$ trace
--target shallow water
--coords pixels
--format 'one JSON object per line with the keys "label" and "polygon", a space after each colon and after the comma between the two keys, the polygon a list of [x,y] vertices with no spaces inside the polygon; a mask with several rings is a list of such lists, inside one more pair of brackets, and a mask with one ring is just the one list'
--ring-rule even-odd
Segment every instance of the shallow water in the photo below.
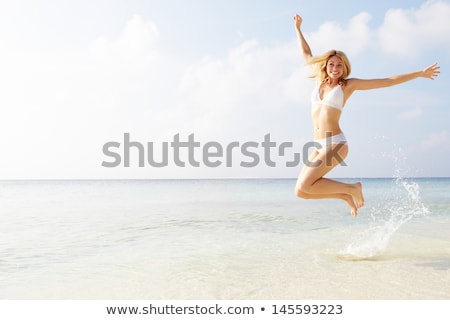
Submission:
{"label": "shallow water", "polygon": [[309,201],[295,198],[293,194],[294,180],[212,180],[92,181],[0,181],[0,281],[0,298],[7,299],[449,299],[450,293],[450,179],[363,179],[366,205],[354,220],[345,203],[335,200]]}

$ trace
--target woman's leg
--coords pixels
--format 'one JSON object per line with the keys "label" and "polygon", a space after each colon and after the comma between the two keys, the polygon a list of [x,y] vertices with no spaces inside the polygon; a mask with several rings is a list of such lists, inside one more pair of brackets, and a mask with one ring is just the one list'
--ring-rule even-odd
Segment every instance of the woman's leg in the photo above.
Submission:
{"label": "woman's leg", "polygon": [[[305,164],[301,172],[296,185],[296,192],[297,196],[308,199],[316,199],[335,198],[344,200],[352,209],[352,215],[356,215],[356,209],[362,207],[364,203],[362,192],[362,188],[360,183],[348,184],[328,179],[322,177],[335,167],[347,156],[348,151],[348,147],[345,143],[344,145],[332,145],[329,150],[319,152],[315,149],[309,159],[309,164]],[[330,155],[336,154],[340,157],[330,158]]]}
{"label": "woman's leg", "polygon": [[299,197],[306,199],[339,199],[345,201],[351,209],[351,212],[352,216],[356,217],[357,213],[357,208],[355,204],[351,195],[347,194],[311,194],[303,193],[302,191],[296,190],[296,195]]}

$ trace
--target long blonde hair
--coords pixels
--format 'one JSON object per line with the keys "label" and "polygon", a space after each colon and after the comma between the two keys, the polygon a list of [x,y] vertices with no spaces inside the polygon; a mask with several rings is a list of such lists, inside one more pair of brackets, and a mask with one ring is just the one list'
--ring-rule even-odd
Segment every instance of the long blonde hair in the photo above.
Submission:
{"label": "long blonde hair", "polygon": [[327,69],[327,65],[328,61],[331,57],[336,56],[340,58],[343,62],[343,74],[339,81],[340,84],[345,84],[347,78],[350,74],[351,70],[351,66],[349,60],[343,51],[335,50],[331,50],[319,56],[312,57],[306,64],[312,66],[313,74],[310,78],[315,78],[320,84],[328,80]]}

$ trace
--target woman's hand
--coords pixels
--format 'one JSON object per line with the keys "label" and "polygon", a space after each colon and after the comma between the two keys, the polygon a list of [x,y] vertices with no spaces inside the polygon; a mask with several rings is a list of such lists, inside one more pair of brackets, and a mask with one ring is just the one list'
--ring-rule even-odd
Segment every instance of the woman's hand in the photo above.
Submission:
{"label": "woman's hand", "polygon": [[300,27],[303,21],[302,17],[299,15],[297,14],[294,16],[295,26],[298,29],[300,29]]}
{"label": "woman's hand", "polygon": [[434,64],[422,70],[422,77],[427,78],[432,80],[440,74],[440,66],[437,65],[437,63]]}

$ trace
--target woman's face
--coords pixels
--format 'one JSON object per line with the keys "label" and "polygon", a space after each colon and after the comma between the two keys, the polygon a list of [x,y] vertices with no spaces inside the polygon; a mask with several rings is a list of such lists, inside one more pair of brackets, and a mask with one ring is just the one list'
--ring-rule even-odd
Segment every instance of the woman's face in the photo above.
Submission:
{"label": "woman's face", "polygon": [[339,79],[343,76],[344,68],[344,64],[341,58],[340,58],[336,56],[333,56],[328,60],[327,65],[327,74],[330,79]]}

